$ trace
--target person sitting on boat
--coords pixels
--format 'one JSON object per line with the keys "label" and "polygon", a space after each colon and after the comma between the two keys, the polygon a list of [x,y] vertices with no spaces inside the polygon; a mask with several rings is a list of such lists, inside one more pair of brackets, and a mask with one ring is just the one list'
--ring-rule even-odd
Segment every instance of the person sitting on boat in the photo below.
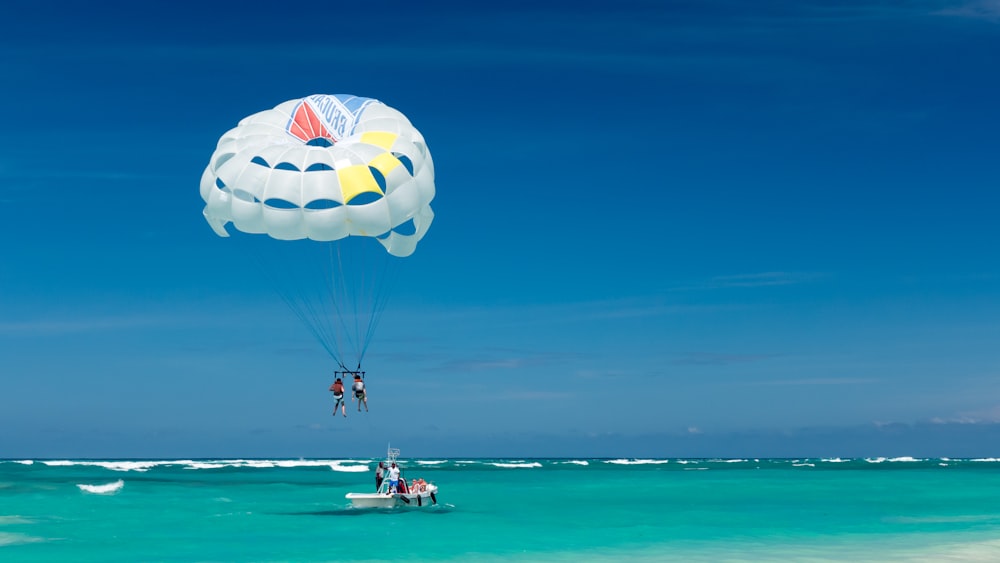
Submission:
{"label": "person sitting on boat", "polygon": [[358,413],[361,410],[362,402],[364,403],[365,411],[368,412],[367,401],[367,395],[365,385],[359,374],[355,374],[354,378],[354,382],[352,386],[352,390],[354,394],[352,398],[352,403],[356,398],[358,401]]}
{"label": "person sitting on boat", "polygon": [[390,491],[393,493],[397,493],[399,484],[400,470],[394,461],[389,468],[389,473]]}
{"label": "person sitting on boat", "polygon": [[333,410],[333,414],[335,417],[338,407],[342,410],[343,416],[346,417],[346,401],[344,398],[344,386],[340,377],[338,377],[329,389],[334,395],[335,401],[335,406]]}

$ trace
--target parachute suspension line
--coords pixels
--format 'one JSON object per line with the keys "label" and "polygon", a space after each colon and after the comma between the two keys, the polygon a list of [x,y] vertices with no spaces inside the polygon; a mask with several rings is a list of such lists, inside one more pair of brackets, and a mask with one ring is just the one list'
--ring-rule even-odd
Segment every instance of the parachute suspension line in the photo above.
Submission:
{"label": "parachute suspension line", "polygon": [[[354,271],[349,272],[345,264],[342,245],[336,245],[336,254],[331,244],[329,262],[331,266],[330,285],[330,294],[339,328],[343,329],[345,344],[357,349],[358,331],[356,327],[358,322],[358,300],[349,282],[349,278],[360,276],[361,267],[357,264],[353,265]],[[348,324],[348,317],[353,317],[355,328],[353,332]],[[352,310],[347,309],[353,305]]]}
{"label": "parachute suspension line", "polygon": [[330,356],[342,366],[342,363],[337,352],[331,344],[330,340],[324,337],[324,331],[321,324],[315,322],[317,315],[314,307],[310,306],[308,299],[290,289],[285,289],[283,284],[277,280],[275,273],[268,267],[259,252],[250,252],[262,273],[285,304],[308,330]]}
{"label": "parachute suspension line", "polygon": [[[385,256],[381,248],[377,248],[378,252],[365,254],[369,262],[364,271],[364,275],[371,275],[370,279],[362,279],[358,289],[362,294],[357,303],[364,303],[366,307],[366,314],[367,326],[363,326],[359,322],[357,327],[358,333],[357,354],[359,365],[362,360],[370,342],[372,334],[371,327],[375,323],[377,311],[376,290],[383,285],[384,280],[377,268],[378,260],[384,260]],[[373,243],[375,241],[365,241]]]}
{"label": "parachute suspension line", "polygon": [[318,290],[316,295],[311,298],[305,288],[308,285],[300,285],[302,280],[294,280],[288,287],[300,289],[295,293],[291,293],[294,311],[329,353],[331,357],[339,363],[341,362],[341,351],[337,344],[336,335],[327,319],[324,303],[324,295],[322,290]]}
{"label": "parachute suspension line", "polygon": [[395,281],[395,274],[399,271],[395,268],[397,259],[387,254],[386,255],[381,270],[378,274],[378,278],[383,283],[377,283],[373,285],[373,305],[371,317],[364,339],[364,343],[359,356],[359,361],[364,357],[387,304],[389,296],[391,293],[391,288]]}
{"label": "parachute suspension line", "polygon": [[336,337],[326,319],[326,315],[324,309],[322,294],[318,296],[316,300],[311,299],[305,295],[305,291],[303,291],[300,301],[304,316],[308,318],[307,323],[320,338],[325,348],[334,350],[333,358],[339,361],[340,355],[340,351],[336,344]]}
{"label": "parachute suspension line", "polygon": [[[361,327],[367,310],[366,279],[370,269],[365,260],[366,254],[358,248],[351,248],[352,258],[350,262],[357,264],[358,272],[354,279],[358,282],[350,288],[353,292],[349,298],[353,308],[353,322],[352,341],[354,356],[360,362],[360,356],[362,344],[362,332]],[[367,241],[355,240],[355,247],[360,246]],[[347,250],[346,244],[343,249]]]}
{"label": "parachute suspension line", "polygon": [[[332,260],[332,247],[329,242],[324,245],[325,252],[322,261],[323,297],[322,301],[324,310],[332,307],[333,311],[324,311],[327,329],[333,345],[339,352],[341,348],[341,333],[339,325],[332,319],[340,319],[342,315],[339,310],[340,303],[335,286],[337,273]],[[347,369],[343,361],[342,355],[338,354],[338,364],[343,369]]]}

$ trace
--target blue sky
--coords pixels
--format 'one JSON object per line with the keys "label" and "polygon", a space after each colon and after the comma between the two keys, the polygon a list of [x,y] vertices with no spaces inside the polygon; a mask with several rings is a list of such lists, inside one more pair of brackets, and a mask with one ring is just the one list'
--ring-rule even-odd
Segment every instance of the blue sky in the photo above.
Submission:
{"label": "blue sky", "polygon": [[[0,238],[0,457],[379,456],[388,440],[411,455],[600,456],[995,455],[1000,431],[1000,286],[998,199],[1000,4],[994,1],[774,2],[510,2],[492,7],[444,3],[316,4],[276,10],[271,2],[222,2],[182,8],[167,2],[7,6],[0,22]],[[413,256],[406,260],[367,356],[371,413],[333,419],[328,387],[333,363],[238,249],[242,241],[218,238],[202,219],[198,182],[219,137],[245,116],[315,92],[371,96],[403,111],[427,139],[436,167],[435,222]]]}

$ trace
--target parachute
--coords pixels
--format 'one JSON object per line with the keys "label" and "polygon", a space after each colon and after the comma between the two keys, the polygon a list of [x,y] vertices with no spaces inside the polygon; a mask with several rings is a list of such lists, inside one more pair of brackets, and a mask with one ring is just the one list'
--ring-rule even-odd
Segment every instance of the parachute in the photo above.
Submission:
{"label": "parachute", "polygon": [[[261,257],[262,264],[285,301],[344,370],[350,344],[359,368],[385,302],[385,288],[391,263],[411,255],[435,218],[430,204],[435,194],[433,161],[422,136],[402,113],[372,98],[319,94],[280,103],[277,107],[248,116],[221,137],[200,182],[200,194],[205,203],[203,215],[217,235],[228,238],[227,224],[250,235],[264,235],[288,245],[298,241],[320,254],[321,258],[303,258],[286,245],[277,254],[325,270],[320,279],[278,279],[289,272],[288,263]],[[303,281],[307,290],[294,285]]]}

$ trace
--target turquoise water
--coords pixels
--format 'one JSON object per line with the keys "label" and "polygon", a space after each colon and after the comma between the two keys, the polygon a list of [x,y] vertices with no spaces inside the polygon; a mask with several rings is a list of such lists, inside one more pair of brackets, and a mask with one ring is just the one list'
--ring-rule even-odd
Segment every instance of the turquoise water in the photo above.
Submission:
{"label": "turquoise water", "polygon": [[626,559],[645,561],[1000,561],[1000,460],[901,459],[891,460],[583,460],[409,460],[403,464],[405,478],[423,477],[441,487],[436,507],[388,511],[352,509],[344,494],[374,490],[374,460],[64,461],[0,461],[0,561],[260,561],[451,560],[606,561]]}

